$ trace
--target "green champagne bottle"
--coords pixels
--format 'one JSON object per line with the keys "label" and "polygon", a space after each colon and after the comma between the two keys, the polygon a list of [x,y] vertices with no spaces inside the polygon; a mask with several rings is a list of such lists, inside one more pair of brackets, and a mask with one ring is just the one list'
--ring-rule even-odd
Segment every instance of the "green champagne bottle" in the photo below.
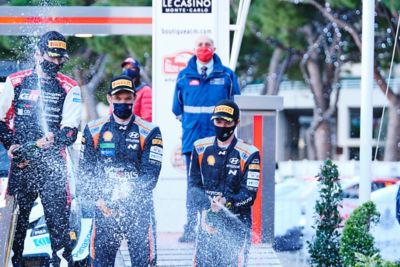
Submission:
{"label": "green champagne bottle", "polygon": [[206,215],[206,224],[211,227],[216,228],[223,223],[221,214],[220,213],[222,212],[213,212],[210,207],[210,209],[207,210]]}
{"label": "green champagne bottle", "polygon": [[40,148],[37,145],[36,141],[32,141],[23,144],[14,150],[13,152],[14,158],[13,156],[13,161],[17,163],[17,164],[27,160],[31,160],[38,157],[40,152]]}

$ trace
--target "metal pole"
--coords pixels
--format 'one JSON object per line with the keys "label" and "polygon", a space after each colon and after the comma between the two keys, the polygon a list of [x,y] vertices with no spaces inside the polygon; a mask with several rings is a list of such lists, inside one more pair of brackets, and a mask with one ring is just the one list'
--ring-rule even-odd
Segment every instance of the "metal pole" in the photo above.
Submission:
{"label": "metal pole", "polygon": [[371,166],[372,164],[372,127],[373,123],[372,118],[373,113],[372,106],[373,75],[374,57],[374,26],[375,4],[375,0],[363,0],[362,30],[362,56],[361,61],[362,65],[361,72],[361,121],[360,144],[360,182],[359,197],[360,205],[370,199],[372,170]]}
{"label": "metal pole", "polygon": [[234,36],[233,40],[231,53],[230,60],[230,69],[235,70],[242,40],[243,36],[248,13],[251,2],[251,0],[241,0],[238,11],[237,26]]}

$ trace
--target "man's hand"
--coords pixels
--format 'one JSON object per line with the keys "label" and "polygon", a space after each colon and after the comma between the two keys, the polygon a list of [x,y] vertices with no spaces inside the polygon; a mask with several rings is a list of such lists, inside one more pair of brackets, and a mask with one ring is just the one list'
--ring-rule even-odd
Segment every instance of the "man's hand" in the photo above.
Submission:
{"label": "man's hand", "polygon": [[[9,158],[12,159],[14,158],[14,156],[13,152],[19,147],[21,146],[18,144],[14,144],[12,145],[11,145],[7,153]],[[19,162],[16,166],[21,169],[26,167],[29,163],[28,159],[23,161]]]}
{"label": "man's hand", "polygon": [[207,211],[205,210],[204,209],[201,213],[201,229],[210,234],[215,234],[219,231],[216,228],[209,226],[206,222]]}
{"label": "man's hand", "polygon": [[226,203],[226,198],[225,198],[221,196],[216,196],[211,199],[211,210],[214,212],[219,212],[221,209]]}
{"label": "man's hand", "polygon": [[46,135],[46,136],[42,138],[37,140],[36,143],[36,144],[38,147],[43,149],[51,147],[54,143],[54,133],[50,132]]}
{"label": "man's hand", "polygon": [[106,207],[106,204],[104,200],[103,199],[99,199],[96,203],[96,205],[101,211],[105,217],[109,217],[112,216],[113,212],[112,210]]}
{"label": "man's hand", "polygon": [[14,156],[13,151],[19,147],[21,146],[18,144],[14,144],[12,145],[11,145],[7,153],[9,158],[12,159]]}

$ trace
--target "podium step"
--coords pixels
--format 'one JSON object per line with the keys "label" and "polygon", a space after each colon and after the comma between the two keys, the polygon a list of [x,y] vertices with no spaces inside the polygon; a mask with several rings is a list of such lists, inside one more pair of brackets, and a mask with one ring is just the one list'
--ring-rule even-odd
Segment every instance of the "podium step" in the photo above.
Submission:
{"label": "podium step", "polygon": [[[180,234],[176,233],[159,233],[157,240],[157,267],[188,267],[193,266],[193,261],[194,243],[185,244],[179,243],[177,240]],[[265,266],[280,267],[281,265],[279,260],[275,252],[270,244],[262,244],[260,245],[253,245],[250,249],[248,264],[247,267]],[[116,267],[131,267],[128,250],[126,242],[123,243],[120,249],[116,264]]]}

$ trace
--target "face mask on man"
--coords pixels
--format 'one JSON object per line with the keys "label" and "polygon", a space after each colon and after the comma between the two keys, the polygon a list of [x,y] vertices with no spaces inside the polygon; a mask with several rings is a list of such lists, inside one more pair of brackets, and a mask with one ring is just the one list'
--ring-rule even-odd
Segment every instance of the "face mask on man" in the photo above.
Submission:
{"label": "face mask on man", "polygon": [[47,75],[51,77],[55,77],[60,69],[61,69],[62,65],[63,64],[57,64],[52,62],[45,59],[40,63],[40,64],[42,71]]}
{"label": "face mask on man", "polygon": [[221,127],[214,125],[217,139],[223,142],[227,140],[233,134],[236,127],[236,123],[234,126],[228,127]]}
{"label": "face mask on man", "polygon": [[129,118],[132,114],[132,110],[133,104],[123,103],[113,103],[113,112],[118,118],[125,119]]}
{"label": "face mask on man", "polygon": [[214,52],[212,48],[203,46],[196,49],[196,55],[199,60],[203,62],[208,62],[212,59],[213,55]]}
{"label": "face mask on man", "polygon": [[137,69],[126,69],[123,71],[123,75],[129,76],[130,78],[134,80],[138,78],[140,74],[140,71]]}

